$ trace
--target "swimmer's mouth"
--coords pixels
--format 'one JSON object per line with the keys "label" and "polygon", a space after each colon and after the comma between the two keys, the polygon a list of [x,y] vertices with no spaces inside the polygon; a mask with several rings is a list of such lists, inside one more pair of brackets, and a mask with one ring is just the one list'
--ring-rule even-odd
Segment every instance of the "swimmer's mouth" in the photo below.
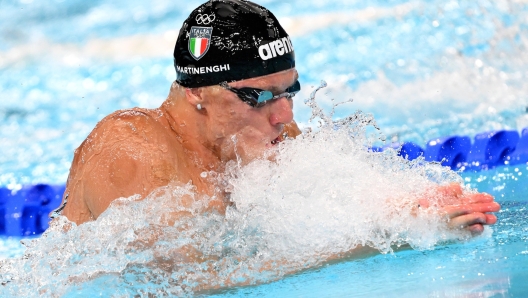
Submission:
{"label": "swimmer's mouth", "polygon": [[271,141],[271,144],[274,145],[275,145],[287,138],[287,133],[285,133],[278,136],[278,137]]}

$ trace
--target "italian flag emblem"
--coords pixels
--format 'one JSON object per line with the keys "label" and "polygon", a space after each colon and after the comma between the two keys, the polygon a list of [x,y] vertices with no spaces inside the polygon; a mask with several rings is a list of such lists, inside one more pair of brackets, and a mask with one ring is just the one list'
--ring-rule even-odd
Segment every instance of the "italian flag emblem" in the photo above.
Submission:
{"label": "italian flag emblem", "polygon": [[212,33],[212,27],[199,27],[193,26],[190,31],[189,42],[189,51],[194,58],[198,60],[204,56],[207,52],[210,46],[210,42]]}

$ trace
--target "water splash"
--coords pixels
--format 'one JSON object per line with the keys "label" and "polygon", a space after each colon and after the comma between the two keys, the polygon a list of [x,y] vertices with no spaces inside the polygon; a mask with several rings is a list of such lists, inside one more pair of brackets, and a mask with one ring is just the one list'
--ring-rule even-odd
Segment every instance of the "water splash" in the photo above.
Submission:
{"label": "water splash", "polygon": [[372,152],[368,150],[367,128],[377,125],[372,116],[358,112],[344,119],[332,121],[317,105],[314,94],[307,102],[312,108],[314,119],[321,119],[319,129],[283,142],[273,150],[274,160],[258,159],[246,165],[234,161],[228,164],[225,173],[207,173],[206,177],[219,186],[218,192],[228,190],[230,205],[224,215],[212,210],[207,206],[219,198],[197,195],[192,185],[173,184],[156,190],[143,201],[136,196],[117,200],[96,221],[77,226],[62,218],[57,219],[40,239],[23,241],[27,248],[23,258],[1,261],[0,295],[47,296],[107,294],[132,295],[189,295],[233,285],[262,283],[278,279],[287,274],[321,265],[329,258],[345,255],[356,247],[368,246],[383,253],[391,253],[394,247],[407,244],[416,249],[431,249],[440,242],[467,237],[465,233],[446,230],[446,220],[432,209],[422,212],[416,212],[417,199],[426,197],[434,204],[442,199],[428,191],[438,185],[461,180],[455,173],[420,159],[410,162],[399,157],[394,150]]}

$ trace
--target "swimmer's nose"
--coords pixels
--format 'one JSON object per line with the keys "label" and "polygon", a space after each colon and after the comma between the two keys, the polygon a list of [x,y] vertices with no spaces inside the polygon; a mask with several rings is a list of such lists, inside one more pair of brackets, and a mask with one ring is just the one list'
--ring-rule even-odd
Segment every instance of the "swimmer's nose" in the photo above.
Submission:
{"label": "swimmer's nose", "polygon": [[281,124],[287,124],[293,121],[293,101],[290,99],[285,98],[287,97],[282,97],[270,103],[270,115],[269,120],[271,125],[274,126]]}

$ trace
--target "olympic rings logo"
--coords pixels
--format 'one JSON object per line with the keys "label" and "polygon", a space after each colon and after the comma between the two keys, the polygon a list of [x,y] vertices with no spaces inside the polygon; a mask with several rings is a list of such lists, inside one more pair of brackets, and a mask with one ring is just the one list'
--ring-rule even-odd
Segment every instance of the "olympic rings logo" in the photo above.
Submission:
{"label": "olympic rings logo", "polygon": [[196,17],[197,24],[200,25],[207,25],[213,22],[215,19],[216,18],[214,14],[209,15],[203,14],[198,14]]}

